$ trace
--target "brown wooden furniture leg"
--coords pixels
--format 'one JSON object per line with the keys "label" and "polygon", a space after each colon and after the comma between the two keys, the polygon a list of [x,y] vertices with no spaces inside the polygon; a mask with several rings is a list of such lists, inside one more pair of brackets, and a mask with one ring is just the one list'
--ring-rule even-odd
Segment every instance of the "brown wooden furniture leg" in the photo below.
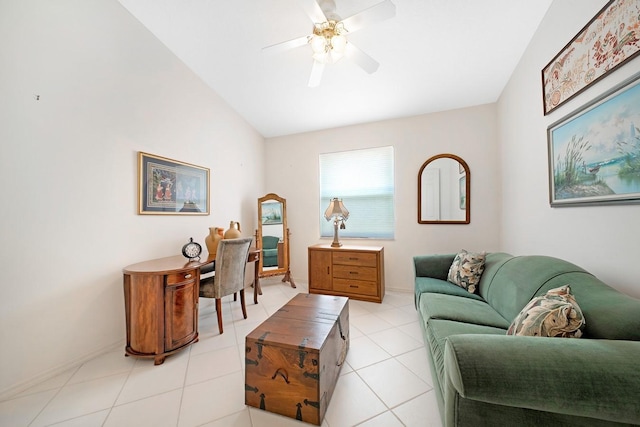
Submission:
{"label": "brown wooden furniture leg", "polygon": [[296,286],[291,275],[290,270],[287,270],[282,280],[282,282],[289,282],[292,288],[296,288]]}
{"label": "brown wooden furniture leg", "polygon": [[262,295],[259,279],[260,270],[259,265],[259,260],[255,260],[254,277],[254,303],[258,305],[258,295]]}
{"label": "brown wooden furniture leg", "polygon": [[244,289],[240,291],[240,294],[241,306],[244,319],[247,319],[247,315],[245,303],[245,296]]}
{"label": "brown wooden furniture leg", "polygon": [[216,308],[219,331],[220,334],[224,333],[223,332],[222,313],[221,304],[221,300],[220,298],[216,298]]}

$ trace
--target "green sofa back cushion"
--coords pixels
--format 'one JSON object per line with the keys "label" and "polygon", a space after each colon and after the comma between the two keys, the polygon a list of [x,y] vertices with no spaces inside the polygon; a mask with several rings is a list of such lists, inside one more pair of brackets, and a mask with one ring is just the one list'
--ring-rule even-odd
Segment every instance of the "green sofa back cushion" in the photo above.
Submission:
{"label": "green sofa back cushion", "polygon": [[533,255],[535,256],[522,256],[512,257],[495,266],[493,277],[483,276],[482,281],[491,281],[480,285],[480,293],[483,298],[506,319],[512,321],[529,301],[539,294],[539,290],[550,280],[559,275],[568,272],[578,272],[587,273],[582,268],[563,260],[551,257]]}
{"label": "green sofa back cushion", "polygon": [[[569,285],[574,296],[583,313],[586,324],[583,331],[585,338],[640,340],[640,300],[631,297],[621,293],[604,283],[588,272],[572,263],[553,257],[535,255],[531,256],[505,257],[501,254],[489,254],[480,286],[480,295],[507,320],[513,321],[525,305],[535,297],[545,294],[548,290],[562,286]],[[496,261],[493,255],[500,255]]]}
{"label": "green sofa back cushion", "polygon": [[570,272],[553,277],[537,292],[536,296],[544,294],[550,289],[568,284],[584,315],[585,325],[583,332],[583,338],[590,338],[628,340],[640,341],[640,300],[624,294],[614,289],[587,272]]}

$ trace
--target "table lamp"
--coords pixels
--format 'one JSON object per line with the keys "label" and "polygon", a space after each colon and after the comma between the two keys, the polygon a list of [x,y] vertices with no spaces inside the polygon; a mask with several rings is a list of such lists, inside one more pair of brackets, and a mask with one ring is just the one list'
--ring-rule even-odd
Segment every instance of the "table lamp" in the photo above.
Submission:
{"label": "table lamp", "polygon": [[341,229],[345,229],[345,222],[349,217],[349,212],[343,204],[341,199],[337,198],[332,198],[330,203],[324,214],[325,219],[329,222],[332,218],[334,222],[334,236],[333,241],[331,245],[333,247],[338,247],[342,246],[338,239],[338,226],[339,224]]}

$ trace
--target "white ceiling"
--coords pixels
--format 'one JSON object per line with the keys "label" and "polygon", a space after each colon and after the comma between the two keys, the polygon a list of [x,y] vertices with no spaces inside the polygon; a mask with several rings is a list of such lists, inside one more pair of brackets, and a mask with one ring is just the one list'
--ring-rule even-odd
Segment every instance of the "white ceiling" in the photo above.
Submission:
{"label": "white ceiling", "polygon": [[[380,63],[377,73],[368,74],[347,58],[326,67],[319,88],[309,88],[307,84],[312,65],[311,48],[307,45],[274,55],[262,54],[262,47],[310,34],[314,25],[296,0],[118,0],[128,10],[179,58],[265,137],[271,137],[427,113],[496,102],[552,1],[547,0],[394,0],[396,16],[348,35],[348,40]],[[376,4],[382,0],[336,0],[337,12],[343,19]]]}

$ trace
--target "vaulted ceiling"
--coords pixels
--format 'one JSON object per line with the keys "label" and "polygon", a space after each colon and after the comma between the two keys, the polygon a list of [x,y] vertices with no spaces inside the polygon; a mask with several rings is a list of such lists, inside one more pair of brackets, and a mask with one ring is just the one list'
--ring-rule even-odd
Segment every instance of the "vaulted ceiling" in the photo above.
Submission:
{"label": "vaulted ceiling", "polygon": [[[347,36],[348,40],[381,64],[375,73],[368,74],[347,58],[326,66],[319,87],[311,88],[307,85],[313,62],[311,48],[308,44],[277,54],[264,54],[261,48],[312,33],[313,24],[298,0],[119,0],[121,4],[261,134],[270,137],[421,114],[496,102],[552,1],[546,0],[392,0],[396,8],[395,17],[365,27]],[[343,19],[376,5],[382,0],[335,0],[336,13]]]}

